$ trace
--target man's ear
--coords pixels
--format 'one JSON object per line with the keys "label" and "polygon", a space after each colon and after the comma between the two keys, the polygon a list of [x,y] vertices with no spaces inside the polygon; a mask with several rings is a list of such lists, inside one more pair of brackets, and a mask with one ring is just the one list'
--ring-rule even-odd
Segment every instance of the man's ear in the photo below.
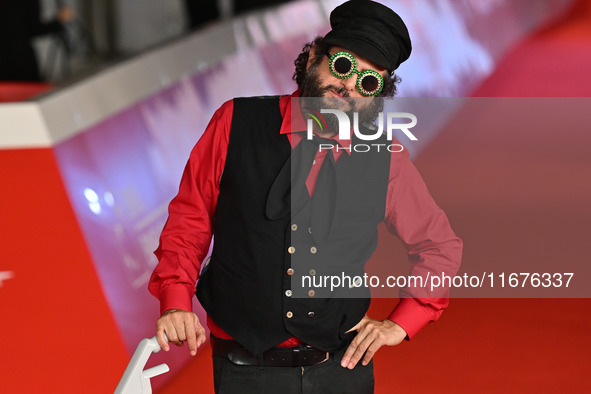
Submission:
{"label": "man's ear", "polygon": [[313,44],[310,49],[306,67],[306,71],[309,69],[313,62],[315,58],[316,45],[314,44]]}

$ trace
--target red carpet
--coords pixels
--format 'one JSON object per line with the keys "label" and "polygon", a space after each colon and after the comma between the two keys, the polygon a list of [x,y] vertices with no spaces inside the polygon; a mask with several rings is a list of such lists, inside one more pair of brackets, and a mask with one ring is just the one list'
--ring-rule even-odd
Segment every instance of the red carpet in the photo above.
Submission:
{"label": "red carpet", "polygon": [[[489,127],[469,135],[461,131],[447,131],[438,136],[416,162],[438,203],[445,209],[456,231],[465,241],[465,261],[483,257],[483,250],[492,263],[498,258],[506,263],[523,260],[579,261],[586,264],[589,260],[581,245],[589,244],[591,186],[583,184],[591,170],[591,135],[564,135],[561,130],[524,130],[517,136],[506,130]],[[415,393],[516,393],[589,392],[591,385],[591,299],[455,299],[440,321],[427,327],[411,342],[380,350],[376,358],[376,393],[408,392]],[[581,1],[564,21],[546,28],[512,50],[500,64],[497,70],[473,95],[481,97],[548,97],[591,96],[591,2]],[[213,389],[209,354],[206,350],[160,393],[212,393]],[[372,303],[370,316],[383,319],[393,307],[393,301],[379,299]],[[552,160],[548,160],[548,150],[553,152]],[[402,255],[399,246],[396,253]]]}
{"label": "red carpet", "polygon": [[7,102],[14,102],[25,101],[33,98],[52,89],[53,85],[48,83],[26,82],[4,82],[0,81],[0,103]]}

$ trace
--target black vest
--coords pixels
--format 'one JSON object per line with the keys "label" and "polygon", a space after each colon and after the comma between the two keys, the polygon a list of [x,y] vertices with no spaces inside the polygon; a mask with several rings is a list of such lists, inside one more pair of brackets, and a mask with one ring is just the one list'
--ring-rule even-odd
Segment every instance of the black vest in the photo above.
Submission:
{"label": "black vest", "polygon": [[[310,227],[310,204],[305,202],[303,209],[272,221],[267,218],[265,210],[270,187],[292,152],[287,136],[279,134],[282,120],[277,97],[235,99],[227,157],[221,182],[214,222],[214,247],[210,263],[204,270],[197,286],[197,296],[209,316],[225,331],[253,353],[258,354],[293,336],[322,350],[335,351],[347,344],[347,331],[363,318],[370,304],[369,290],[363,287],[352,289],[347,285],[332,290],[321,285],[323,278],[332,275],[354,278],[363,276],[363,267],[377,246],[377,226],[384,218],[389,173],[390,155],[384,148],[377,152],[343,154],[335,164],[337,179],[336,215],[330,238],[319,245],[314,243]],[[382,140],[364,143],[388,143]]]}

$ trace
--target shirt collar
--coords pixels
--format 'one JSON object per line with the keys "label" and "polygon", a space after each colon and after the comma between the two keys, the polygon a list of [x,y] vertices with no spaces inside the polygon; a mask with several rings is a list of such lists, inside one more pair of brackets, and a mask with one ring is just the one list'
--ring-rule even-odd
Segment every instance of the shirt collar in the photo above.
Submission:
{"label": "shirt collar", "polygon": [[[298,89],[290,95],[285,95],[280,97],[279,106],[283,118],[280,130],[280,134],[287,134],[287,136],[293,149],[298,145],[302,138],[301,132],[307,132],[307,127],[306,120],[303,118],[299,103],[299,100],[292,100],[292,98],[298,98],[300,93]],[[340,145],[341,149],[333,149],[335,158],[343,151],[350,155],[351,151],[351,139],[339,139],[337,135],[330,139],[335,141]],[[292,120],[292,114],[294,115]]]}

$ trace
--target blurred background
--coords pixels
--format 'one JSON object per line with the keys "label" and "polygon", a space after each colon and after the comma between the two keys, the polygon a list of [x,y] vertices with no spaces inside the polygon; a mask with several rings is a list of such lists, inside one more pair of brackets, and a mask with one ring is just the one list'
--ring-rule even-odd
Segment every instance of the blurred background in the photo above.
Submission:
{"label": "blurred background", "polygon": [[[1,10],[3,54],[8,55],[8,41],[13,42],[26,36],[33,46],[38,60],[40,79],[57,85],[81,77],[113,62],[136,54],[187,34],[192,31],[246,12],[277,4],[284,3],[289,0],[206,0],[202,1],[184,0],[25,0],[17,4],[3,3]],[[15,79],[8,77],[5,66],[2,80]]]}
{"label": "blurred background", "polygon": [[[147,291],[147,281],[157,262],[153,253],[188,155],[215,110],[226,100],[239,96],[289,94],[297,87],[292,80],[293,62],[306,42],[329,31],[328,14],[341,0],[256,1],[136,0],[30,0],[0,3],[0,300],[1,316],[0,393],[112,393],[140,339],[153,336],[159,304]],[[396,71],[402,79],[398,96],[429,103],[434,122],[418,132],[419,143],[406,146],[439,205],[446,211],[454,229],[465,242],[464,270],[475,266],[495,269],[572,271],[580,288],[590,288],[588,244],[591,215],[591,110],[591,2],[587,0],[424,0],[380,1],[397,11],[407,23],[413,40],[413,57]],[[591,317],[589,291],[575,293],[528,295],[454,299],[440,321],[424,329],[412,342],[381,350],[376,357],[376,393],[400,392],[587,392],[591,386]],[[153,356],[150,365],[167,362],[172,371],[151,380],[155,393],[213,393],[211,354],[208,344],[192,359],[184,348]],[[387,260],[408,266],[404,249],[380,227],[380,244],[372,262]],[[369,316],[384,319],[398,300],[390,298],[374,298]],[[508,108],[524,109],[526,115],[511,123]],[[205,315],[195,300],[193,308],[203,322]]]}

